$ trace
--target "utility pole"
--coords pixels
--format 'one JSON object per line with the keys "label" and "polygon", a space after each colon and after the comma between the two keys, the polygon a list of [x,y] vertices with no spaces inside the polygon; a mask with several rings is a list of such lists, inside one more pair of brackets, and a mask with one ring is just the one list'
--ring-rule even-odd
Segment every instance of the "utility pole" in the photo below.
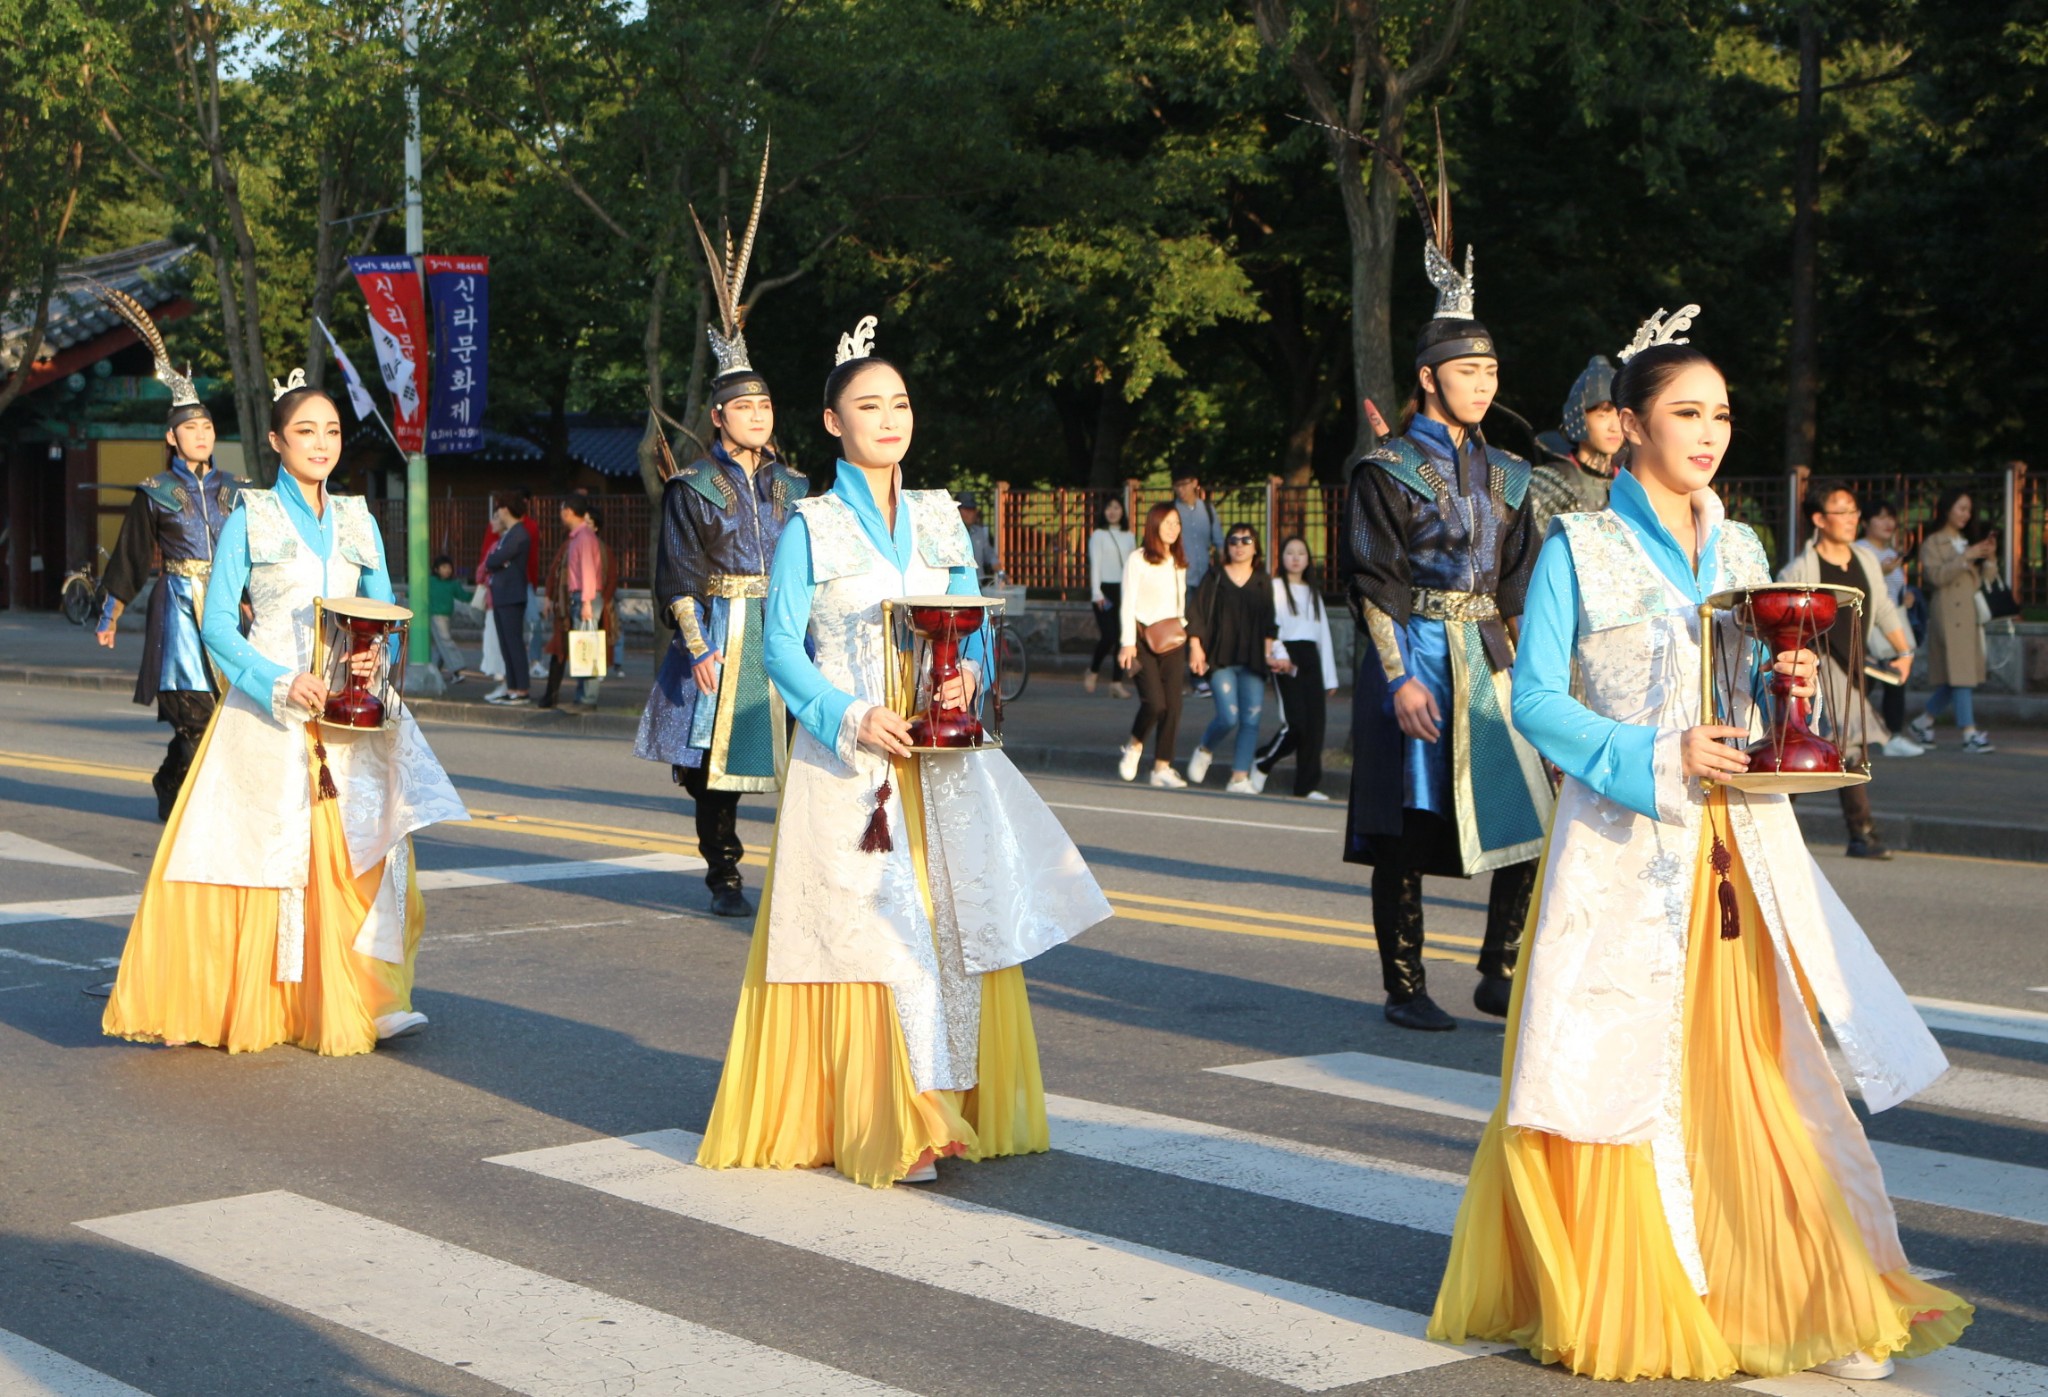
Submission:
{"label": "utility pole", "polygon": [[[1810,0],[1799,10],[1799,79],[1794,153],[1791,300],[1784,468],[1791,473],[1814,466],[1817,437],[1819,199],[1822,83],[1820,21]],[[1796,544],[1799,530],[1789,542]]]}
{"label": "utility pole", "polygon": [[[408,604],[414,615],[409,642],[408,686],[417,692],[436,695],[442,691],[440,676],[431,661],[431,627],[428,616],[430,589],[428,494],[428,462],[423,450],[407,453],[406,491]],[[421,127],[418,74],[419,30],[419,0],[405,0],[401,8],[402,45],[406,63],[405,91],[407,126],[404,147],[404,201],[406,249],[424,289]]]}

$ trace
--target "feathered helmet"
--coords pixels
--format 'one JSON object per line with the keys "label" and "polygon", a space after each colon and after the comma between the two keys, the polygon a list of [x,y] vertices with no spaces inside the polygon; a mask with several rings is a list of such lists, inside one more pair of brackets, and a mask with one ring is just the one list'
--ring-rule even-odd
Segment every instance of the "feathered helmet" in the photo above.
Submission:
{"label": "feathered helmet", "polygon": [[1474,317],[1475,284],[1472,248],[1468,245],[1462,273],[1454,260],[1450,199],[1441,126],[1437,127],[1437,196],[1432,203],[1419,176],[1400,156],[1368,136],[1326,123],[1310,122],[1350,138],[1375,152],[1408,189],[1426,233],[1424,256],[1426,276],[1438,292],[1435,311],[1418,336],[1415,363],[1417,369],[1461,358],[1498,358],[1493,336]]}
{"label": "feathered helmet", "polygon": [[742,293],[764,203],[770,146],[766,141],[752,209],[736,254],[729,229],[720,252],[691,206],[691,217],[704,250],[723,329],[707,326],[707,334],[718,367],[711,384],[711,405],[715,408],[742,396],[768,396],[770,391],[763,377],[752,368],[743,332],[745,305]]}
{"label": "feathered helmet", "polygon": [[130,325],[141,341],[149,347],[153,355],[155,377],[171,390],[172,401],[167,420],[167,430],[195,418],[212,420],[210,412],[197,393],[188,364],[186,373],[180,374],[173,368],[165,342],[153,319],[135,297],[87,277],[86,283],[98,299]]}

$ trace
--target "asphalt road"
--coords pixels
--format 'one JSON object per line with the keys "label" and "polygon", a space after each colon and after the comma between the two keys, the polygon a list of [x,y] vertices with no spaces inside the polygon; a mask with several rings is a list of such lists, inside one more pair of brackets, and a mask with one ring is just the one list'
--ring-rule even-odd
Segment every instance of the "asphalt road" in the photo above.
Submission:
{"label": "asphalt road", "polygon": [[[107,1041],[82,986],[107,977],[158,834],[148,782],[165,732],[118,694],[4,687],[0,700],[0,1394],[539,1393],[1285,1394],[1527,1394],[1589,1385],[1521,1359],[1419,1341],[1502,1033],[1469,1007],[1484,887],[1432,882],[1433,989],[1461,1020],[1453,1035],[1407,1035],[1381,1023],[1363,872],[1338,862],[1340,808],[1064,779],[1035,781],[1090,858],[1120,916],[1028,968],[1055,1128],[1051,1155],[944,1168],[938,1185],[873,1193],[824,1175],[707,1173],[678,1165],[707,1114],[734,1009],[747,928],[705,917],[683,796],[624,742],[436,725],[427,734],[479,819],[418,838],[429,915],[416,998],[432,1029],[366,1057],[326,1061],[286,1047],[244,1057]],[[1938,1031],[1959,1074],[1873,1124],[1911,1256],[1979,1306],[1965,1353],[1903,1367],[1890,1393],[2048,1395],[2048,869],[1932,855],[1853,865],[1826,848],[1820,861]],[[765,853],[774,808],[749,798],[742,836]],[[1850,1390],[1804,1377],[1748,1389],[1793,1394]]]}

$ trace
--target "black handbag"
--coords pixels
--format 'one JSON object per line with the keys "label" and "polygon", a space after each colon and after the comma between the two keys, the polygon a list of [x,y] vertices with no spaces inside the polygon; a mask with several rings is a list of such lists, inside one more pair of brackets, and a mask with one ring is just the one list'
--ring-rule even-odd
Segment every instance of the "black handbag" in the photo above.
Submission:
{"label": "black handbag", "polygon": [[1985,583],[1980,589],[1991,621],[2019,616],[2022,609],[2009,586],[2002,581],[1994,580]]}

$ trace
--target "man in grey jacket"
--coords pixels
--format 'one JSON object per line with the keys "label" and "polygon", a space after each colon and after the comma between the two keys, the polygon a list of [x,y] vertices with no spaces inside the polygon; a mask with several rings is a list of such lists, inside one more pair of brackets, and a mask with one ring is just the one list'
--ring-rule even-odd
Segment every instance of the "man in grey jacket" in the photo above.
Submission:
{"label": "man in grey jacket", "polygon": [[523,497],[499,505],[493,518],[500,537],[485,561],[491,600],[491,615],[506,668],[506,694],[487,697],[487,701],[507,706],[529,703],[530,668],[524,626],[529,594],[527,579],[531,534],[521,523],[527,509]]}
{"label": "man in grey jacket", "polygon": [[[1895,655],[1888,663],[1902,685],[1910,674],[1913,658],[1911,633],[1885,587],[1882,565],[1870,548],[1856,541],[1861,512],[1855,497],[1845,485],[1822,481],[1810,487],[1804,505],[1812,531],[1803,550],[1779,572],[1779,581],[1852,587],[1863,592],[1866,632],[1887,642]],[[1850,673],[1852,609],[1843,607],[1835,626],[1821,636],[1816,648],[1822,651],[1820,710],[1836,745],[1858,738],[1889,756],[1918,756],[1925,750],[1903,734],[1890,734],[1868,702],[1861,672]],[[1840,787],[1839,795],[1849,838],[1847,856],[1883,860],[1891,857],[1874,828],[1867,784]],[[1844,747],[1844,762],[1862,760],[1865,749]]]}

